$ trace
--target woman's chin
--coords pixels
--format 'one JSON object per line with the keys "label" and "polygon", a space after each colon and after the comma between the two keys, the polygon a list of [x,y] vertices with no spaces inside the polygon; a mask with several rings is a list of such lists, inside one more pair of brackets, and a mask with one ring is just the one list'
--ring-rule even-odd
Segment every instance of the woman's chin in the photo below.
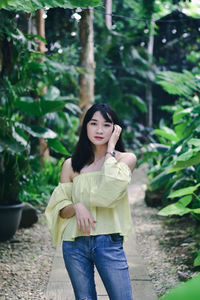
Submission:
{"label": "woman's chin", "polygon": [[102,146],[107,144],[109,142],[104,140],[100,141],[94,140],[92,141],[93,145],[98,146]]}

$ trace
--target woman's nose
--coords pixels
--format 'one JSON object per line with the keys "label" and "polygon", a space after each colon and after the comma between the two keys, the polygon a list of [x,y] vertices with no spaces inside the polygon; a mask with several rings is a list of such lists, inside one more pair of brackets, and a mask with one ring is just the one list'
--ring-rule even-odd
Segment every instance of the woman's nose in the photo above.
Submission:
{"label": "woman's nose", "polygon": [[97,128],[97,132],[100,133],[104,132],[103,131],[103,130],[102,126],[98,126]]}

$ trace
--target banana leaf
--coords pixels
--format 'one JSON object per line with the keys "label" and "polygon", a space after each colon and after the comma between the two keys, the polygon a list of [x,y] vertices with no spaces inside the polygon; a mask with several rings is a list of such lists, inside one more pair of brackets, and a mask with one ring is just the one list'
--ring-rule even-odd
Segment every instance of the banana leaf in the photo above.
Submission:
{"label": "banana leaf", "polygon": [[80,7],[85,8],[89,7],[102,5],[101,1],[99,0],[48,0],[28,0],[30,1],[24,0],[1,0],[0,3],[0,8],[4,8],[6,9],[20,11],[33,12],[38,9],[51,8],[57,7],[68,8],[73,8]]}

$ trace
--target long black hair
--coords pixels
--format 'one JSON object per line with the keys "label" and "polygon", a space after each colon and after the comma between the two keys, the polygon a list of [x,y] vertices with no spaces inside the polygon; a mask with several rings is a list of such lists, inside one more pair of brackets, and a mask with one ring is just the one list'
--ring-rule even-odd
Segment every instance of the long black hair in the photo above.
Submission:
{"label": "long black hair", "polygon": [[[75,173],[76,172],[80,172],[81,169],[87,164],[93,163],[94,159],[93,144],[92,144],[87,135],[87,125],[88,123],[92,118],[95,112],[99,111],[106,121],[117,125],[122,126],[115,112],[114,111],[108,104],[104,103],[98,103],[100,104],[95,104],[91,107],[88,110],[85,115],[80,133],[79,140],[77,144],[73,155],[72,156],[72,167]],[[121,152],[125,152],[121,133],[116,144],[115,149]]]}

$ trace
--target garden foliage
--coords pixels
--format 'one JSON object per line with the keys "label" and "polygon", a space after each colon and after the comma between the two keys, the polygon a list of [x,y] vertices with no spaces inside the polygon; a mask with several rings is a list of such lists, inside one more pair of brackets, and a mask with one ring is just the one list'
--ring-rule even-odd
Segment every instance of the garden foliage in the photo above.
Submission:
{"label": "garden foliage", "polygon": [[200,275],[198,275],[184,283],[180,284],[176,287],[174,288],[162,297],[161,296],[160,300],[197,300],[199,299],[200,291]]}
{"label": "garden foliage", "polygon": [[101,5],[101,1],[99,0],[83,0],[85,1],[77,0],[32,0],[28,1],[24,0],[1,0],[0,4],[0,8],[4,8],[12,10],[20,11],[20,10],[28,12],[33,12],[38,9],[41,9],[47,7],[57,7],[70,8],[83,7],[87,8],[89,6],[94,6]]}
{"label": "garden foliage", "polygon": [[[24,34],[16,25],[15,14],[4,11],[0,11],[1,24],[0,25],[0,38],[4,47],[7,47],[7,51],[10,55],[7,56],[7,63],[3,62],[0,81],[0,123],[1,127],[0,138],[0,161],[1,165],[0,174],[1,181],[0,198],[0,203],[9,204],[17,202],[19,193],[23,185],[30,180],[30,160],[40,160],[38,148],[39,146],[39,139],[44,138],[53,153],[66,156],[71,155],[67,148],[67,129],[71,132],[75,132],[78,125],[77,113],[80,112],[75,95],[71,94],[63,94],[59,87],[60,83],[67,72],[67,78],[74,77],[78,78],[79,69],[72,66],[66,66],[61,63],[54,57],[43,54],[37,50],[38,39],[46,41],[39,36]],[[68,139],[72,146],[76,140],[74,136]]]}
{"label": "garden foliage", "polygon": [[[151,168],[149,172],[149,176],[150,182],[148,186],[148,190],[155,193],[159,193],[162,198],[162,203],[164,207],[157,213],[161,216],[168,216],[175,215],[182,216],[186,214],[190,214],[198,221],[200,221],[200,131],[200,77],[194,72],[184,71],[183,73],[169,72],[159,72],[157,76],[157,81],[168,93],[180,96],[174,106],[162,107],[172,113],[172,126],[168,125],[167,121],[161,120],[159,128],[154,130],[156,141],[148,145],[143,157],[147,157],[151,163]],[[194,262],[194,266],[200,265],[198,256]]]}

